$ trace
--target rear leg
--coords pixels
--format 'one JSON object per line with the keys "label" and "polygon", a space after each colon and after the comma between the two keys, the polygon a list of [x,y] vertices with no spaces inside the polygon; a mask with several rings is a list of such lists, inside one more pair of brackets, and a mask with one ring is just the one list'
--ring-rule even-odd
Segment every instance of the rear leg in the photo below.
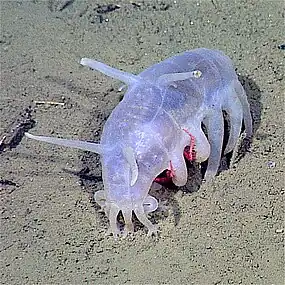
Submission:
{"label": "rear leg", "polygon": [[247,138],[250,138],[252,135],[252,119],[250,111],[250,105],[249,105],[247,97],[243,87],[242,86],[238,80],[237,82],[233,83],[235,84],[234,87],[236,93],[239,99],[242,106],[243,117],[246,135]]}
{"label": "rear leg", "polygon": [[232,151],[236,145],[237,142],[241,131],[242,122],[243,114],[242,106],[238,97],[236,97],[234,101],[228,102],[224,108],[228,115],[230,120],[230,132],[229,137],[226,148],[225,149],[224,154],[226,154]]}
{"label": "rear leg", "polygon": [[221,110],[214,110],[210,113],[212,114],[204,120],[205,125],[207,129],[208,134],[208,138],[211,148],[210,156],[209,156],[207,169],[205,175],[204,179],[207,181],[211,180],[216,174],[218,170],[220,163],[222,147],[223,140],[224,134],[224,122],[223,115]]}

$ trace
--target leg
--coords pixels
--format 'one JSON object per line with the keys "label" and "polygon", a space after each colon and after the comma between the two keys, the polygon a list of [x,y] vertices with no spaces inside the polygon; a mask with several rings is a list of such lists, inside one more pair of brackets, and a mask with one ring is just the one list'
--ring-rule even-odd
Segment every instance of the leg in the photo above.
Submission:
{"label": "leg", "polygon": [[144,210],[143,205],[139,206],[134,209],[134,212],[138,219],[143,225],[147,227],[148,231],[147,236],[157,235],[157,230],[158,232],[157,226],[152,224],[150,220],[148,219]]}
{"label": "leg", "polygon": [[105,210],[106,204],[106,197],[105,192],[104,190],[100,190],[100,191],[95,192],[94,197],[95,202],[98,204],[99,204],[99,206]]}
{"label": "leg", "polygon": [[237,95],[240,100],[240,102],[242,106],[244,123],[245,127],[246,137],[248,137],[248,138],[252,136],[252,119],[250,111],[250,106],[245,92],[244,89],[240,83],[241,82],[235,82],[234,88]]}
{"label": "leg", "polygon": [[166,177],[156,177],[154,180],[155,183],[170,183],[171,181],[177,186],[182,186],[186,184],[188,175],[187,174],[187,169],[183,154],[181,156],[177,157],[172,156],[173,158],[174,159],[170,161],[169,169],[167,169],[166,173]]}
{"label": "leg", "polygon": [[236,97],[234,101],[228,102],[224,108],[228,115],[230,119],[230,132],[228,142],[226,148],[224,152],[226,154],[232,151],[234,148],[238,140],[239,135],[240,135],[242,123],[242,106],[238,97]]}
{"label": "leg", "polygon": [[195,139],[193,135],[185,129],[182,129],[189,135],[190,139],[189,150],[184,149],[184,155],[186,159],[190,161],[194,161],[196,160],[195,143]]}
{"label": "leg", "polygon": [[123,233],[123,237],[125,237],[129,234],[127,233],[132,233],[134,232],[134,228],[132,220],[132,209],[124,209],[123,211],[122,209],[122,213],[125,223],[125,225]]}
{"label": "leg", "polygon": [[147,196],[144,201],[143,204],[144,211],[146,214],[150,213],[154,211],[158,208],[158,203],[157,199],[150,195],[147,195]]}
{"label": "leg", "polygon": [[207,139],[207,138],[202,130],[201,126],[201,122],[196,123],[192,121],[190,121],[184,129],[184,136],[187,136],[183,139],[186,143],[185,146],[189,145],[189,137],[188,133],[189,133],[194,137],[195,141],[195,151],[196,161],[198,162],[202,162],[208,159],[208,158],[210,154],[210,145]]}
{"label": "leg", "polygon": [[155,183],[159,185],[158,183],[160,183],[164,184],[171,183],[172,181],[173,176],[174,178],[174,171],[173,166],[171,160],[169,163],[169,169],[166,170],[166,176],[162,177],[157,177],[155,178],[153,183]]}
{"label": "leg", "polygon": [[172,158],[171,163],[172,161],[173,174],[174,174],[172,179],[173,183],[177,186],[182,186],[186,184],[188,175],[187,174],[187,169],[184,157],[183,158],[183,153],[177,153],[177,155],[176,156],[172,156]]}
{"label": "leg", "polygon": [[157,183],[156,179],[158,178],[155,178],[155,179],[151,186],[151,190],[152,190],[156,191],[161,189],[163,187],[158,183]]}
{"label": "leg", "polygon": [[110,227],[108,231],[108,232],[112,233],[115,239],[121,235],[121,234],[117,221],[117,217],[119,213],[120,209],[115,205],[113,203],[110,207],[110,209],[107,214],[107,211],[106,213],[109,219]]}
{"label": "leg", "polygon": [[207,130],[208,134],[208,138],[211,148],[210,156],[209,156],[207,169],[205,175],[205,180],[208,181],[212,179],[216,174],[218,170],[220,162],[221,156],[222,147],[224,132],[224,122],[223,115],[221,110],[213,110],[210,116],[205,119],[205,123]]}

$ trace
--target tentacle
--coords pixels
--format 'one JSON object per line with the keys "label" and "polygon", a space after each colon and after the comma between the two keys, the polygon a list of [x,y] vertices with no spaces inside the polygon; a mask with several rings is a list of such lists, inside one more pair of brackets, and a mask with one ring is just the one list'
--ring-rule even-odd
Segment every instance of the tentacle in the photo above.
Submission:
{"label": "tentacle", "polygon": [[109,66],[101,62],[86,58],[82,58],[80,62],[81,65],[90,67],[91,68],[97,70],[106,75],[124,82],[125,84],[130,85],[136,83],[141,80],[139,76],[116,69]]}
{"label": "tentacle", "polygon": [[223,115],[221,110],[214,110],[211,115],[204,120],[205,125],[207,129],[208,134],[208,138],[211,148],[210,156],[209,156],[207,169],[205,175],[205,180],[208,181],[212,179],[216,174],[218,170],[220,162],[221,156],[222,146],[224,134],[224,122]]}
{"label": "tentacle", "polygon": [[228,115],[230,120],[230,133],[228,141],[226,148],[224,152],[226,154],[233,150],[238,140],[241,130],[243,114],[243,111],[241,103],[238,97],[236,97],[236,99],[228,103],[224,108]]}
{"label": "tentacle", "polygon": [[194,70],[194,71],[187,72],[175,73],[164,74],[160,76],[157,80],[157,84],[159,85],[164,84],[164,85],[168,84],[172,84],[173,82],[186,80],[192,78],[199,78],[202,76],[202,72],[198,70]]}
{"label": "tentacle", "polygon": [[26,132],[25,135],[26,136],[29,138],[36,140],[45,142],[58,145],[80,149],[93,152],[100,154],[102,153],[102,147],[100,144],[96,143],[87,142],[78,140],[73,140],[57,138],[53,137],[39,136],[35,136],[31,134]]}

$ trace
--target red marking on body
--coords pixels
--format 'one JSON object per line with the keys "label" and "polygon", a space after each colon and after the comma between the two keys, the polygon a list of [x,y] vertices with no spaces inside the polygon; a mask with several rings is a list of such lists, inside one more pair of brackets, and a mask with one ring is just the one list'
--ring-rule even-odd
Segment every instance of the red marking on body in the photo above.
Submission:
{"label": "red marking on body", "polygon": [[[185,158],[189,161],[191,162],[196,160],[195,144],[195,140],[194,136],[188,131],[189,130],[183,129],[190,137],[190,142],[189,146],[186,146],[183,153]],[[154,181],[160,184],[168,184],[172,182],[172,178],[175,176],[175,172],[171,160],[170,162],[169,169],[168,169],[160,175],[154,179]]]}
{"label": "red marking on body", "polygon": [[190,137],[190,142],[189,146],[184,149],[184,155],[186,159],[190,161],[194,161],[196,160],[195,143],[195,139],[194,137],[188,130],[184,129],[182,130],[185,131]]}
{"label": "red marking on body", "polygon": [[164,177],[156,177],[154,181],[161,184],[161,183],[164,184],[172,182],[172,179],[175,175],[174,169],[171,160],[170,162],[169,169],[167,169]]}

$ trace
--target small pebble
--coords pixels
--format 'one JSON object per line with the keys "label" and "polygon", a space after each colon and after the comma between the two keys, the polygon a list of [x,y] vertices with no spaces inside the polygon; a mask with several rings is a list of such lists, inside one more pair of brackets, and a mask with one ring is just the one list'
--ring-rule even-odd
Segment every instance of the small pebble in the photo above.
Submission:
{"label": "small pebble", "polygon": [[270,168],[274,168],[276,165],[277,164],[273,161],[268,161],[267,166]]}

